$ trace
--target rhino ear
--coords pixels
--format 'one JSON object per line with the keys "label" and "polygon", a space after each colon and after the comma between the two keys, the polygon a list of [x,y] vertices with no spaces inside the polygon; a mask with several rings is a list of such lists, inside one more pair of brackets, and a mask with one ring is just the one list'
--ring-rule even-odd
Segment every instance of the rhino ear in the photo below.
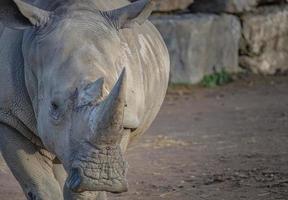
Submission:
{"label": "rhino ear", "polygon": [[90,104],[97,101],[103,96],[103,92],[104,78],[101,78],[92,83],[87,85],[84,89],[80,91],[80,92],[78,95],[78,101],[77,106],[81,107],[82,106]]}
{"label": "rhino ear", "polygon": [[112,23],[115,27],[119,29],[128,28],[132,27],[135,24],[141,25],[142,24],[146,21],[151,14],[155,6],[155,4],[153,0],[139,0],[137,1],[132,3],[127,6],[114,10],[102,12],[103,16],[109,19],[107,20]]}
{"label": "rhino ear", "polygon": [[40,26],[45,24],[49,21],[50,12],[41,9],[27,3],[21,0],[1,0],[0,7],[0,22],[4,25],[11,28],[16,29],[24,29],[28,28],[32,26]]}

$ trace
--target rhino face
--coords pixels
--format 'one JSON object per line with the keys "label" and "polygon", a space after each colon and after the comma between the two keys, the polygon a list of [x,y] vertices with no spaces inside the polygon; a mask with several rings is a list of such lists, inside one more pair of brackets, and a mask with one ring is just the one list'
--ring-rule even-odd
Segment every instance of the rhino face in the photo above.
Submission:
{"label": "rhino face", "polygon": [[[44,128],[43,133],[44,138],[47,133],[45,131],[50,130],[49,132],[49,136],[53,135],[54,139],[49,138],[47,146],[53,145],[53,149],[55,149],[57,154],[66,165],[67,170],[69,174],[66,184],[73,192],[96,191],[123,192],[127,190],[127,183],[126,178],[127,164],[123,159],[121,150],[119,145],[123,134],[123,120],[125,101],[125,71],[123,71],[119,79],[108,96],[102,101],[101,96],[94,103],[82,104],[86,101],[82,101],[81,95],[76,93],[66,104],[66,109],[63,114],[60,107],[49,111],[48,116],[49,122],[45,113],[38,117],[40,126],[39,129]],[[99,94],[101,94],[101,88],[103,84],[103,80],[99,79],[94,83],[95,87],[99,87]],[[53,133],[50,132],[53,129]]]}
{"label": "rhino face", "polygon": [[124,130],[123,123],[126,93],[125,63],[119,62],[119,57],[121,52],[119,34],[120,29],[128,28],[136,24],[142,24],[150,14],[153,6],[149,0],[141,0],[122,8],[110,11],[103,12],[92,9],[89,5],[78,4],[60,7],[53,12],[44,11],[20,0],[14,0],[14,4],[8,8],[15,9],[12,16],[0,15],[0,20],[9,27],[22,29],[29,28],[24,37],[23,54],[26,67],[26,81],[29,93],[33,103],[39,135],[47,149],[56,154],[63,164],[68,174],[66,185],[72,192],[95,191],[122,192],[127,191],[127,183],[126,178],[127,165],[123,158],[120,145]]}
{"label": "rhino face", "polygon": [[[24,58],[27,64],[31,63],[36,69],[40,67],[42,71],[38,77],[37,123],[39,134],[45,146],[51,151],[55,153],[63,163],[69,175],[65,185],[74,192],[95,191],[123,192],[127,190],[126,172],[127,166],[119,146],[123,133],[123,120],[125,100],[125,70],[120,76],[117,72],[124,68],[117,63],[120,41],[116,29],[108,23],[101,13],[76,10],[69,12],[68,17],[54,16],[45,27],[35,30],[29,31],[32,37],[28,45],[25,45],[28,56]],[[100,70],[111,72],[111,79],[103,79],[102,76],[108,76]]]}

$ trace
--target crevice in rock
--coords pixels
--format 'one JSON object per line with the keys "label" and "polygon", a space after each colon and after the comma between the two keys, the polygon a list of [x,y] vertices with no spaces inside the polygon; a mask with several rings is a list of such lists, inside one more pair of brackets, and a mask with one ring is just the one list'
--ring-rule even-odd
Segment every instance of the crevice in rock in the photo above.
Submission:
{"label": "crevice in rock", "polygon": [[277,0],[279,1],[272,0],[268,1],[270,0],[266,1],[268,0],[261,0],[263,1],[260,0],[259,4],[258,2],[258,7],[266,6],[275,5],[287,4],[286,0]]}

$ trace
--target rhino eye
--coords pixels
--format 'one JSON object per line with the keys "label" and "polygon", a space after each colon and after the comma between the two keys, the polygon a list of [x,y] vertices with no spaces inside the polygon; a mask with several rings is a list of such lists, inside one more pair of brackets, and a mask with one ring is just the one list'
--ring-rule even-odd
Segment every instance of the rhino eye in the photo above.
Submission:
{"label": "rhino eye", "polygon": [[51,117],[55,120],[56,120],[56,121],[60,119],[59,105],[57,103],[53,102],[51,102],[50,108],[49,112]]}
{"label": "rhino eye", "polygon": [[57,104],[54,102],[52,102],[51,105],[51,109],[54,110],[58,110],[59,107],[58,104]]}

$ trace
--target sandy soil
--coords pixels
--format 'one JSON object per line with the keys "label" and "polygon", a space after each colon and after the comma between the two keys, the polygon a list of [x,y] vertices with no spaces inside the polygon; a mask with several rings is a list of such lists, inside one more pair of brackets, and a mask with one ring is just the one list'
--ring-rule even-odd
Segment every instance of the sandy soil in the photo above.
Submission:
{"label": "sandy soil", "polygon": [[[163,107],[157,119],[149,131],[139,141],[132,145],[127,155],[130,166],[128,177],[130,182],[130,188],[129,192],[117,195],[113,194],[109,195],[111,200],[159,200],[163,199],[170,200],[288,200],[288,77],[270,77],[266,78],[250,77],[235,82],[226,86],[212,89],[203,89],[195,87],[189,88],[182,87],[170,90]],[[0,200],[24,200],[20,189],[15,180],[10,174],[0,173]]]}

